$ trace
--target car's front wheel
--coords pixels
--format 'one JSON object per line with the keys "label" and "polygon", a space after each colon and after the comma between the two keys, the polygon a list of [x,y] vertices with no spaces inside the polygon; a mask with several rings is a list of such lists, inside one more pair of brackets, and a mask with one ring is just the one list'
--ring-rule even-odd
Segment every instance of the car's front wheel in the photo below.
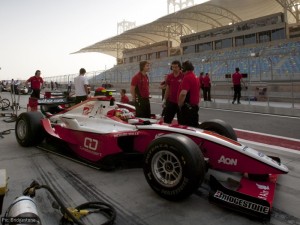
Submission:
{"label": "car's front wheel", "polygon": [[41,124],[41,120],[44,116],[39,112],[26,112],[20,114],[17,119],[15,127],[15,135],[18,142],[21,146],[25,147],[37,145],[43,141],[45,137],[45,132]]}
{"label": "car's front wheel", "polygon": [[145,177],[148,183],[155,192],[166,199],[174,201],[181,200],[191,195],[200,185],[204,179],[205,171],[205,162],[201,151],[194,141],[185,136],[177,134],[168,134],[155,139],[150,145],[145,153],[143,170]]}

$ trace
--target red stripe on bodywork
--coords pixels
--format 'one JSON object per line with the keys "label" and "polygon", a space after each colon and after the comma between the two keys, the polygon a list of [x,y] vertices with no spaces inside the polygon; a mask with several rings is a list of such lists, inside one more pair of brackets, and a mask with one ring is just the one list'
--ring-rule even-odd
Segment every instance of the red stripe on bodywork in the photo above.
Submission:
{"label": "red stripe on bodywork", "polygon": [[217,133],[206,130],[204,130],[203,133],[208,134],[212,136],[214,136],[226,141],[238,146],[241,146],[241,144],[233,140],[221,135],[217,134]]}

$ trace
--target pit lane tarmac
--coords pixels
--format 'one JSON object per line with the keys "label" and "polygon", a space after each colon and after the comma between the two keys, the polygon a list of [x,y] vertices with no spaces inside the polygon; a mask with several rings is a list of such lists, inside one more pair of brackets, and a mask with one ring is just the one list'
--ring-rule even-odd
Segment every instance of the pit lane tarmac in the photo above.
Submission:
{"label": "pit lane tarmac", "polygon": [[[22,148],[16,142],[13,134],[5,136],[2,142],[0,163],[2,168],[6,168],[9,178],[8,184],[9,190],[4,200],[4,208],[5,210],[15,197],[20,196],[22,192],[34,179],[41,183],[51,186],[61,198],[64,203],[69,206],[75,206],[88,201],[103,201],[112,204],[117,211],[117,219],[116,224],[163,224],[277,224],[300,224],[300,214],[298,208],[300,202],[299,188],[300,178],[299,155],[294,153],[280,152],[276,153],[290,169],[290,173],[279,178],[275,195],[273,212],[270,222],[253,221],[242,215],[209,203],[208,198],[208,190],[205,184],[191,197],[181,202],[169,202],[156,195],[150,188],[145,180],[142,169],[120,169],[113,171],[103,171],[96,168],[92,168],[72,160],[67,159],[55,154],[46,152],[36,148]],[[52,208],[52,198],[46,193],[42,191],[36,193],[36,201],[43,224],[53,225],[58,223],[61,215],[58,211]],[[274,147],[256,143],[255,147],[267,153],[274,152]],[[99,218],[89,218],[86,224],[99,224]]]}
{"label": "pit lane tarmac", "polygon": [[[244,139],[240,141],[266,154],[279,156],[284,164],[290,169],[290,173],[279,177],[275,194],[273,211],[270,222],[254,221],[242,215],[209,203],[207,198],[208,192],[205,185],[189,198],[181,202],[169,202],[156,195],[148,185],[140,168],[114,170],[109,172],[95,169],[52,153],[43,151],[34,147],[25,148],[18,146],[13,131],[0,139],[0,165],[7,170],[9,189],[4,199],[3,210],[1,216],[16,197],[21,196],[24,189],[28,187],[32,180],[36,180],[41,184],[46,184],[53,188],[67,206],[76,206],[88,201],[103,201],[112,205],[117,211],[116,225],[138,224],[153,225],[182,225],[217,224],[234,225],[247,224],[300,225],[300,213],[299,209],[300,201],[300,155],[298,151],[269,143],[261,143]],[[52,207],[53,198],[41,190],[36,193],[35,199],[43,225],[57,225],[61,217],[60,212]],[[14,123],[5,123],[1,118],[0,123],[0,131],[14,128]],[[84,224],[100,224],[103,218],[88,217]],[[282,134],[284,137],[285,129],[291,129],[282,125]]]}

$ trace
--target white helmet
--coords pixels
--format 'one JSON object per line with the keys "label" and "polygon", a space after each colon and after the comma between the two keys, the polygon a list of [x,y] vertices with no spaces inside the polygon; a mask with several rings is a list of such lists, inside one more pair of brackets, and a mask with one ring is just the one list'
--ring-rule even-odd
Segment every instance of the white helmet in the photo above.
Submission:
{"label": "white helmet", "polygon": [[116,110],[115,115],[117,117],[125,121],[128,121],[128,119],[132,119],[135,118],[134,114],[127,109],[124,108],[120,108]]}

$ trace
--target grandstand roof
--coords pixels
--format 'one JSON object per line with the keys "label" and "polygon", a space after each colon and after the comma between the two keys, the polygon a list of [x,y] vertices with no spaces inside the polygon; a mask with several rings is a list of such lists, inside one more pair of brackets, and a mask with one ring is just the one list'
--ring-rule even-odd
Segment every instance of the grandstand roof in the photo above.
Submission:
{"label": "grandstand roof", "polygon": [[228,25],[231,23],[236,23],[280,12],[284,12],[284,5],[287,9],[288,21],[295,20],[292,14],[291,5],[294,5],[296,0],[212,0],[210,1],[184,9],[160,18],[152,22],[126,31],[118,35],[98,42],[82,49],[74,53],[93,52],[98,52],[120,58],[124,49],[130,49],[143,46],[157,42],[168,40],[172,41],[173,47],[180,45],[180,37],[183,36],[211,29]]}

